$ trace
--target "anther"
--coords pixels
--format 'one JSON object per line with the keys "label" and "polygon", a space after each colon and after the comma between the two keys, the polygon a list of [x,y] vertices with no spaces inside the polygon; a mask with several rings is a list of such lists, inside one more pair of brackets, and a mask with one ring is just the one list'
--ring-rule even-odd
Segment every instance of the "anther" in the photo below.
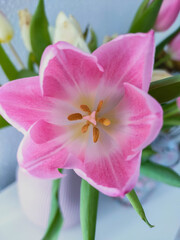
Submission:
{"label": "anther", "polygon": [[102,119],[97,120],[105,126],[109,126],[111,123],[111,121],[109,119],[105,118],[100,118]]}
{"label": "anther", "polygon": [[80,105],[80,108],[85,112],[91,113],[91,112],[88,106],[86,105]]}
{"label": "anther", "polygon": [[83,118],[81,114],[79,113],[75,113],[70,115],[69,115],[67,119],[70,121],[79,120],[81,120]]}
{"label": "anther", "polygon": [[101,100],[98,105],[97,108],[96,112],[99,112],[101,109],[103,104],[103,100]]}
{"label": "anther", "polygon": [[95,144],[98,140],[99,138],[99,129],[95,127],[93,129],[93,140]]}
{"label": "anther", "polygon": [[88,123],[84,125],[81,130],[83,132],[81,133],[86,133],[90,124]]}

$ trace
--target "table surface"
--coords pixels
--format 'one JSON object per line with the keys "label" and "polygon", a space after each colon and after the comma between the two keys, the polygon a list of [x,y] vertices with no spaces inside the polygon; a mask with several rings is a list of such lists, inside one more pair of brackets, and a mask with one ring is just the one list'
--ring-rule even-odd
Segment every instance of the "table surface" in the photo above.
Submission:
{"label": "table surface", "polygon": [[[112,199],[100,194],[97,225],[96,240],[130,240],[134,239],[143,240],[174,240],[180,239],[176,237],[180,224],[180,189],[161,184],[160,184],[158,186],[143,205],[149,220],[155,227],[151,229],[142,221],[132,208],[124,206],[114,199]],[[22,211],[17,192],[17,184],[14,183],[0,193],[0,240],[39,240],[43,237],[44,230],[29,221]],[[82,240],[81,230],[79,225],[70,229],[62,229],[59,240]]]}

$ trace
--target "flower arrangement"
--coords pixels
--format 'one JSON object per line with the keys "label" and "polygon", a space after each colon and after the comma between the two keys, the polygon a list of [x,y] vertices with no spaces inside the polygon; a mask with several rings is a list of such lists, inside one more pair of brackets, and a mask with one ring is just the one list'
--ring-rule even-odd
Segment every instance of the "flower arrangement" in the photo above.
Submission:
{"label": "flower arrangement", "polygon": [[[58,202],[58,191],[60,184],[60,178],[65,177],[62,169],[73,169],[77,175],[82,178],[81,187],[80,212],[83,240],[95,239],[96,219],[98,204],[98,193],[100,192],[111,197],[126,197],[140,216],[149,226],[154,227],[148,221],[142,206],[134,189],[141,171],[143,175],[176,187],[180,187],[180,176],[171,168],[153,162],[149,159],[155,153],[150,145],[157,137],[160,131],[167,132],[173,127],[180,125],[180,77],[177,73],[180,69],[180,27],[155,47],[154,34],[158,31],[166,31],[173,23],[180,11],[180,0],[156,0],[144,0],[137,11],[128,33],[120,36],[114,35],[105,38],[102,46],[97,47],[97,37],[92,28],[87,27],[83,34],[79,24],[73,16],[68,17],[61,11],[57,17],[55,28],[49,27],[43,0],[39,0],[35,13],[31,15],[27,9],[19,11],[19,17],[22,39],[29,53],[28,68],[24,65],[11,43],[14,31],[5,16],[0,11],[0,64],[9,81],[9,82],[0,87],[0,129],[10,124],[23,133],[24,137],[18,149],[18,161],[20,166],[33,176],[45,179],[53,179],[52,196],[52,207],[48,227],[43,239],[56,239],[63,223],[63,217]],[[9,44],[10,48],[16,57],[22,69],[18,71],[6,53],[3,47],[5,43]],[[91,39],[87,42],[87,34]]]}

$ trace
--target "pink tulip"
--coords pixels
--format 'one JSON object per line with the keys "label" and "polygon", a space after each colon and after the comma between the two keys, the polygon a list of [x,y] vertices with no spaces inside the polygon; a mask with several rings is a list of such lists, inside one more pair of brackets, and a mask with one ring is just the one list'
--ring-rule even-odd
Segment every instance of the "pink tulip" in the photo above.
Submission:
{"label": "pink tulip", "polygon": [[65,42],[59,42],[46,48],[42,57],[39,76],[16,80],[6,84],[0,88],[0,112],[7,121],[25,134],[24,138],[20,145],[18,152],[18,159],[20,166],[26,169],[30,174],[42,178],[58,178],[62,176],[57,168],[65,168],[74,169],[76,173],[87,181],[100,191],[110,196],[123,196],[133,189],[138,179],[142,150],[156,138],[162,126],[162,110],[160,104],[147,93],[152,75],[154,52],[154,35],[152,31],[148,33],[129,34],[120,36],[98,48],[93,54],[86,53]]}
{"label": "pink tulip", "polygon": [[178,33],[174,39],[169,43],[168,48],[168,52],[173,60],[178,61],[180,61],[180,33]]}
{"label": "pink tulip", "polygon": [[158,16],[155,23],[154,28],[157,31],[164,31],[168,29],[174,22],[179,13],[180,9],[180,0],[163,0],[163,2],[160,9]]}

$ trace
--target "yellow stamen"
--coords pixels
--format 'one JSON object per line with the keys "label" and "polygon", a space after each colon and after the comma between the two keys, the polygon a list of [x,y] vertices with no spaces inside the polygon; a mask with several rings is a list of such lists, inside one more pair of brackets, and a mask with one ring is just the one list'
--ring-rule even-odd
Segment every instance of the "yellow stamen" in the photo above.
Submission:
{"label": "yellow stamen", "polygon": [[81,130],[83,132],[81,133],[86,133],[90,124],[88,123],[84,125]]}
{"label": "yellow stamen", "polygon": [[111,123],[112,122],[108,119],[106,118],[103,118],[99,119],[99,122],[103,124],[105,126],[109,126]]}
{"label": "yellow stamen", "polygon": [[69,121],[80,120],[82,119],[82,115],[79,113],[76,113],[69,115],[68,118]]}
{"label": "yellow stamen", "polygon": [[86,105],[81,105],[80,108],[85,112],[91,113],[91,112],[88,106]]}
{"label": "yellow stamen", "polygon": [[103,104],[103,100],[101,100],[98,105],[97,108],[96,112],[99,112],[101,109]]}
{"label": "yellow stamen", "polygon": [[99,129],[95,127],[93,129],[93,140],[95,144],[98,140],[99,138]]}

